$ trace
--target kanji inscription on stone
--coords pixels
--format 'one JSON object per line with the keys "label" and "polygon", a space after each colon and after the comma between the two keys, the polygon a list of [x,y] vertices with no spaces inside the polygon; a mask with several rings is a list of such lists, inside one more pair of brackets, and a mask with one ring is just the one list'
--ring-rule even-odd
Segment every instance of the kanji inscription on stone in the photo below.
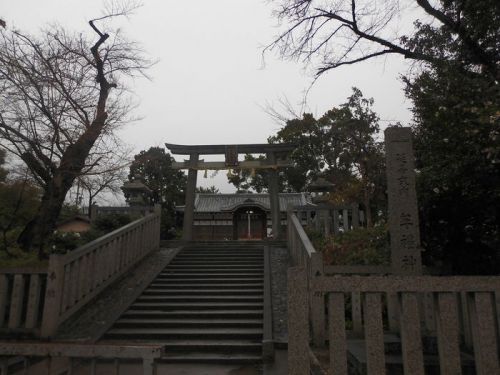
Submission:
{"label": "kanji inscription on stone", "polygon": [[393,272],[397,274],[422,274],[418,212],[415,185],[414,161],[410,128],[398,127],[390,127],[385,130],[386,162],[388,189],[389,227],[391,242],[391,260]]}

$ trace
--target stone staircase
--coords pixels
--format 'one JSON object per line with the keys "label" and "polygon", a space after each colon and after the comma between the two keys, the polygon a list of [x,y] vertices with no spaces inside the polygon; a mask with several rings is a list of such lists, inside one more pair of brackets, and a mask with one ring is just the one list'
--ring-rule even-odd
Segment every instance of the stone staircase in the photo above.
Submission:
{"label": "stone staircase", "polygon": [[263,311],[263,288],[264,272],[262,243],[251,241],[246,242],[226,241],[219,242],[194,243],[181,250],[172,261],[155,279],[103,337],[105,341],[117,341],[159,343],[165,344],[165,362],[211,363],[250,363],[262,361]]}

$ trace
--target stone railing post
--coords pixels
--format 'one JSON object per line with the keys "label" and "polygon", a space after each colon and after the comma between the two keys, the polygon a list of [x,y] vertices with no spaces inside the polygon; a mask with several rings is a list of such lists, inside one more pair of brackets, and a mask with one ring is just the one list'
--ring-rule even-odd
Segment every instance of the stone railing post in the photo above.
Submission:
{"label": "stone railing post", "polygon": [[45,296],[44,308],[41,329],[41,338],[48,338],[55,334],[58,326],[62,302],[64,282],[64,255],[58,254],[51,254],[49,260],[49,264],[47,278],[47,284]]}
{"label": "stone railing post", "polygon": [[[309,288],[310,292],[310,305],[312,329],[313,341],[314,345],[319,348],[324,347],[325,343],[325,296],[321,293],[317,293]],[[322,253],[316,252],[311,255],[309,275],[308,279],[311,280],[316,277],[319,277],[323,275],[323,264]]]}
{"label": "stone railing post", "polygon": [[288,269],[288,330],[289,334],[288,355],[288,374],[293,375],[304,375],[310,373],[309,346],[309,325],[307,301],[307,274],[306,269],[295,267]]}

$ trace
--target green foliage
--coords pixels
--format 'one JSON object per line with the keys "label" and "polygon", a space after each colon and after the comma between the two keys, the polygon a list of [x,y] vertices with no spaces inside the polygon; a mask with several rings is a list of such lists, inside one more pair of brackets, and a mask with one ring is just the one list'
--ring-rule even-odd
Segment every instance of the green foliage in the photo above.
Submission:
{"label": "green foliage", "polygon": [[196,187],[196,193],[211,194],[216,194],[220,193],[219,189],[213,185],[209,187],[200,187],[202,186]]}
{"label": "green foliage", "polygon": [[25,267],[33,267],[46,268],[48,265],[48,260],[39,260],[38,255],[34,252],[25,252],[18,248],[14,246],[10,247],[9,254],[3,251],[0,251],[0,267],[10,268]]}
{"label": "green foliage", "polygon": [[[275,135],[268,138],[268,143],[291,143],[297,146],[290,156],[295,166],[280,170],[279,179],[279,190],[286,192],[299,192],[307,190],[310,183],[321,175],[335,184],[335,199],[337,203],[358,201],[369,207],[367,219],[371,225],[371,212],[385,212],[385,167],[383,146],[376,140],[379,130],[378,117],[372,108],[374,101],[363,97],[362,91],[353,87],[353,92],[344,104],[330,110],[317,120],[312,114],[305,113],[302,118],[288,120],[283,128]],[[246,190],[252,189],[259,193],[267,190],[268,186],[267,172],[263,170],[236,170],[236,174],[227,176],[229,180],[237,189]],[[245,160],[265,160],[264,156],[245,155]]]}
{"label": "green foliage", "polygon": [[[418,31],[415,38],[410,41],[415,48],[425,50],[432,49],[439,50],[444,57],[452,56],[453,62],[436,62],[428,65],[417,75],[405,78],[407,96],[413,101],[415,147],[419,172],[417,182],[420,209],[423,246],[426,250],[424,259],[428,264],[444,263],[451,265],[453,274],[498,274],[500,267],[500,236],[500,220],[498,208],[500,203],[500,92],[497,77],[493,77],[484,67],[478,64],[463,40],[455,38],[446,26],[434,27],[427,25],[417,24]],[[498,66],[498,21],[500,17],[500,7],[498,2],[487,1],[463,2],[462,18],[463,26],[473,33],[478,43],[493,55]],[[450,15],[454,10],[455,2],[442,3],[445,10]]]}
{"label": "green foliage", "polygon": [[138,216],[134,217],[134,216],[126,214],[112,213],[114,214],[99,215],[92,223],[92,229],[99,231],[103,233],[108,233],[115,230],[128,224],[134,220],[140,217]]}
{"label": "green foliage", "polygon": [[16,247],[16,241],[17,237],[27,223],[33,218],[37,211],[40,203],[40,190],[29,181],[20,179],[11,181],[0,182],[0,250],[7,252],[11,249]]}
{"label": "green foliage", "polygon": [[[239,192],[252,192],[252,190],[258,193],[266,192],[268,188],[268,172],[264,169],[244,169],[236,168],[230,173],[228,173],[228,181],[236,187]],[[250,154],[246,154],[244,157],[244,161],[263,161],[267,158],[262,155],[254,156]],[[279,190],[285,192],[289,191],[285,185],[283,178],[279,178]]]}
{"label": "green foliage", "polygon": [[296,191],[304,191],[312,181],[321,176],[335,184],[335,199],[336,203],[357,201],[370,208],[367,212],[367,220],[371,226],[372,219],[371,212],[385,211],[385,173],[384,152],[382,144],[376,139],[379,132],[378,117],[372,108],[374,101],[363,97],[362,91],[353,87],[353,92],[346,102],[337,108],[333,108],[316,120],[312,114],[304,114],[302,118],[287,121],[286,125],[274,136],[269,138],[269,143],[292,143],[297,145],[291,156],[295,166],[284,171],[285,185],[289,186]]}
{"label": "green foliage", "polygon": [[64,254],[77,248],[85,243],[82,239],[81,233],[69,232],[63,232],[55,231],[50,237],[48,244],[50,253],[59,254]]}
{"label": "green foliage", "polygon": [[111,214],[99,215],[91,224],[89,231],[81,233],[69,232],[54,231],[48,240],[47,244],[50,253],[55,253],[62,254],[73,250],[106,234],[122,227],[139,218],[139,216],[135,216],[124,214],[113,213]]}
{"label": "green foliage", "polygon": [[58,223],[66,221],[66,220],[74,218],[76,216],[80,215],[80,209],[77,205],[73,204],[65,203],[62,207],[58,219]]}
{"label": "green foliage", "polygon": [[172,168],[173,157],[162,148],[158,147],[151,147],[149,150],[141,152],[134,156],[134,161],[130,167],[129,180],[131,180],[136,176],[140,176],[143,182],[152,192],[152,203],[157,203],[161,204],[161,237],[165,239],[170,239],[171,228],[176,226],[175,205],[182,205],[184,201],[185,191],[187,180],[183,172]]}
{"label": "green foliage", "polygon": [[4,182],[7,176],[8,172],[3,166],[5,164],[5,160],[6,154],[5,150],[1,149],[0,150],[0,182]]}
{"label": "green foliage", "polygon": [[326,237],[321,233],[314,230],[308,229],[307,234],[316,250],[323,252],[323,257],[325,264],[338,265],[390,265],[390,250],[388,230],[386,226],[375,226],[371,228],[361,228],[338,234],[333,237]]}

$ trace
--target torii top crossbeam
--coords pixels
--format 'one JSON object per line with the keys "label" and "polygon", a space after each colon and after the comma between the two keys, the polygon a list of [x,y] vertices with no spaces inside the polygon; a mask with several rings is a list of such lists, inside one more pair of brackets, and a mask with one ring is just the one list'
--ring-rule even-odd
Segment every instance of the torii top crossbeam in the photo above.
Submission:
{"label": "torii top crossbeam", "polygon": [[185,155],[197,154],[201,155],[218,154],[225,154],[228,149],[236,149],[238,154],[247,153],[286,153],[293,151],[296,147],[296,145],[287,143],[285,144],[243,144],[221,145],[181,145],[165,143],[165,146],[170,150],[172,154]]}

